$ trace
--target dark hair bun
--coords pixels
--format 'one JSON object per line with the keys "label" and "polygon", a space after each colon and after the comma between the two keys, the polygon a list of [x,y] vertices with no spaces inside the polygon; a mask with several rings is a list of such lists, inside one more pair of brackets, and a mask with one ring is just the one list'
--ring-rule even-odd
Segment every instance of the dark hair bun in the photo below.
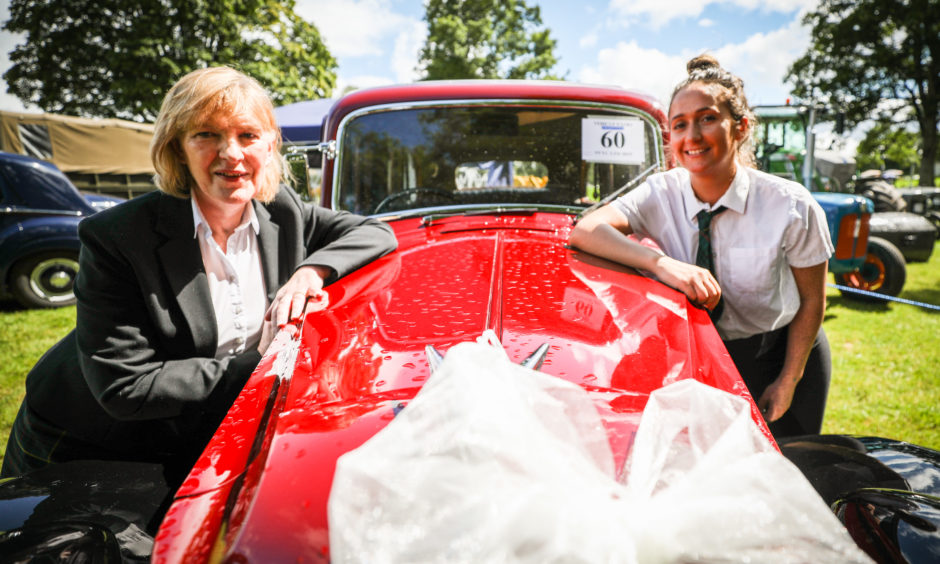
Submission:
{"label": "dark hair bun", "polygon": [[720,70],[721,68],[717,60],[713,56],[706,54],[702,54],[688,61],[687,66],[687,71],[690,75],[697,71],[706,71],[711,69]]}

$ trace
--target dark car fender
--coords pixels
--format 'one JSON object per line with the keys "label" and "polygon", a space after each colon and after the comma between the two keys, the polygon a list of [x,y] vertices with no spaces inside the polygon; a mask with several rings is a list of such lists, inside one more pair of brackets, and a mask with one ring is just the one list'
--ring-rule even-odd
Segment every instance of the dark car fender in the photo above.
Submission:
{"label": "dark car fender", "polygon": [[870,226],[870,234],[889,241],[900,250],[907,262],[923,262],[929,260],[932,253],[937,236],[937,229],[929,219],[923,216],[906,212],[881,212],[872,214]]}
{"label": "dark car fender", "polygon": [[153,536],[170,502],[173,491],[163,466],[152,463],[87,460],[50,465],[22,476],[0,482],[0,554],[12,561],[58,561],[65,555],[72,555],[68,561],[111,562],[149,562],[153,544]]}
{"label": "dark car fender", "polygon": [[844,525],[858,546],[877,562],[931,562],[940,543],[940,452],[905,442],[880,438],[837,435],[791,437],[778,442],[782,453],[799,468]]}
{"label": "dark car fender", "polygon": [[833,509],[859,547],[878,562],[935,562],[938,555],[936,551],[940,521],[940,498],[906,491],[881,488],[868,488],[855,491],[833,504]]}
{"label": "dark car fender", "polygon": [[27,219],[8,226],[0,232],[0,280],[4,290],[9,282],[10,269],[23,258],[50,251],[73,251],[77,253],[80,249],[80,242],[76,235],[78,224],[85,216],[64,215],[42,216]]}

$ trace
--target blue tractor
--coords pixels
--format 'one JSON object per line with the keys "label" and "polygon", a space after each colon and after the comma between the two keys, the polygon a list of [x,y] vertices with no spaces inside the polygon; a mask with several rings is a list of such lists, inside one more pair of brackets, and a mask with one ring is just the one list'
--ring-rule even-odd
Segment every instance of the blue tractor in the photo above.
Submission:
{"label": "blue tractor", "polygon": [[861,290],[889,296],[898,296],[906,283],[906,261],[929,259],[936,237],[936,228],[922,216],[898,211],[877,213],[875,203],[865,194],[866,184],[855,177],[855,159],[838,151],[816,150],[815,131],[819,117],[828,118],[822,109],[809,105],[780,106],[758,106],[754,108],[759,124],[758,162],[763,170],[800,182],[809,189],[825,211],[836,251],[828,266],[839,285],[850,289],[841,291],[847,297],[869,301],[878,297],[852,291]]}

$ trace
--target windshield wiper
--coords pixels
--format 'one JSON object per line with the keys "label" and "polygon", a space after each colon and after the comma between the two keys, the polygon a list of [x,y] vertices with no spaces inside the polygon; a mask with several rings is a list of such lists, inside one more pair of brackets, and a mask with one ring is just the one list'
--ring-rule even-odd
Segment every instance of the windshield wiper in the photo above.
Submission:
{"label": "windshield wiper", "polygon": [[434,221],[451,217],[466,216],[495,215],[507,215],[511,214],[516,215],[532,215],[540,211],[536,208],[522,207],[503,207],[499,206],[482,209],[465,210],[460,212],[441,213],[424,215],[421,221],[421,226],[430,226]]}
{"label": "windshield wiper", "polygon": [[642,172],[632,180],[591,206],[585,209],[576,216],[574,224],[576,223],[583,217],[592,211],[606,204],[615,199],[625,192],[631,189],[646,179],[647,176],[657,169],[660,165],[658,163],[652,165]]}

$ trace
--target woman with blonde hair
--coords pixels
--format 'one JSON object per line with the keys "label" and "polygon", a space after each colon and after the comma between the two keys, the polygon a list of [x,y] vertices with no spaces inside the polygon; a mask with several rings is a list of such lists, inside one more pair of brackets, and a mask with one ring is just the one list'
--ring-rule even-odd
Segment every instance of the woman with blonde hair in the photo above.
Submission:
{"label": "woman with blonde hair", "polygon": [[82,245],[75,293],[78,301],[76,328],[42,357],[26,378],[26,396],[14,423],[1,472],[7,477],[52,463],[81,459],[127,460],[163,463],[180,478],[186,474],[254,369],[278,328],[301,315],[309,300],[317,301],[325,286],[397,247],[391,229],[381,222],[303,203],[291,189],[280,186],[286,170],[279,152],[280,136],[270,98],[257,81],[229,67],[196,69],[179,80],[167,93],[156,122],[151,149],[159,189],[83,220],[78,229]]}
{"label": "woman with blonde hair", "polygon": [[[752,141],[755,119],[749,108],[741,79],[721,67],[715,59],[705,54],[688,61],[688,77],[675,88],[669,107],[669,148],[679,167],[650,176],[642,185],[582,219],[571,232],[570,243],[577,248],[647,271],[684,294],[695,304],[708,309],[717,330],[775,437],[820,433],[831,371],[828,343],[822,328],[828,259],[833,250],[824,212],[802,185],[756,170]],[[628,238],[631,234],[655,240],[662,252],[644,246]]]}

